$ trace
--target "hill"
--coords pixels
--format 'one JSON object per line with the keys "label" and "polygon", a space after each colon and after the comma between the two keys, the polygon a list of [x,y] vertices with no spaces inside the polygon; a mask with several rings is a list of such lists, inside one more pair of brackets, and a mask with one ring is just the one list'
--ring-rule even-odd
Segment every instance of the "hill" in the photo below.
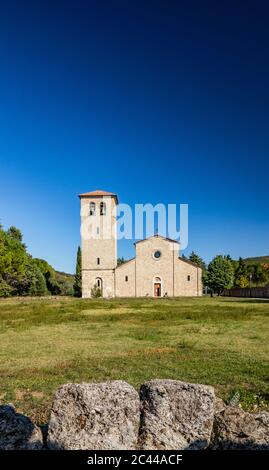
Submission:
{"label": "hill", "polygon": [[57,281],[60,285],[62,288],[62,294],[66,293],[66,295],[73,295],[73,287],[75,279],[75,275],[59,271],[55,271],[55,276]]}
{"label": "hill", "polygon": [[34,258],[33,261],[41,271],[46,281],[47,288],[50,294],[55,295],[73,295],[74,275],[58,271],[56,271],[47,261],[38,258]]}
{"label": "hill", "polygon": [[245,258],[244,261],[248,264],[269,264],[269,256],[260,256],[258,257],[253,257]]}

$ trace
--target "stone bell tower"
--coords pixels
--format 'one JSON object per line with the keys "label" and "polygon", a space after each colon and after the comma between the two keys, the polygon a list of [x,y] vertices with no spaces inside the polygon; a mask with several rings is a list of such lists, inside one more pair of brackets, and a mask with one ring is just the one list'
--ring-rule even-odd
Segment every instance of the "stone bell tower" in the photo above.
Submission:
{"label": "stone bell tower", "polygon": [[81,242],[82,264],[82,297],[87,298],[91,297],[91,291],[94,286],[98,286],[101,290],[103,297],[115,297],[115,269],[117,265],[117,237],[116,214],[116,207],[118,203],[117,195],[112,193],[100,190],[90,192],[79,195],[81,203]]}

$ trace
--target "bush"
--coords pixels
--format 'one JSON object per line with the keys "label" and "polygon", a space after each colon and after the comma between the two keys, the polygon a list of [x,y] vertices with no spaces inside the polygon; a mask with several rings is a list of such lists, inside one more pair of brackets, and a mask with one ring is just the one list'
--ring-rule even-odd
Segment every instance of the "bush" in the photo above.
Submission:
{"label": "bush", "polygon": [[14,290],[0,275],[0,297],[9,297],[13,295],[14,295]]}
{"label": "bush", "polygon": [[96,286],[98,285],[96,283],[93,288],[91,290],[91,297],[94,298],[98,298],[102,297],[102,292],[100,288],[101,287]]}
{"label": "bush", "polygon": [[40,296],[47,295],[48,293],[46,282],[45,278],[41,271],[36,265],[32,264],[29,269],[30,282],[29,291],[29,295],[36,296]]}

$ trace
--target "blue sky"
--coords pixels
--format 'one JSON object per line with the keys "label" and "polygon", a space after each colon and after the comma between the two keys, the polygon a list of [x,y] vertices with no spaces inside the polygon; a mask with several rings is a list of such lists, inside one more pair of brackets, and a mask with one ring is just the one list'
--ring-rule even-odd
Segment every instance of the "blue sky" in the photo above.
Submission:
{"label": "blue sky", "polygon": [[[79,193],[100,188],[117,193],[121,202],[133,205],[137,203],[189,203],[189,246],[185,253],[195,250],[208,261],[216,254],[227,253],[236,258],[269,254],[268,240],[269,222],[268,214],[269,124],[268,3],[261,1],[185,1],[129,0],[23,1],[5,0],[1,2],[0,27],[0,57],[1,63],[0,86],[0,218],[4,227],[15,225],[22,229],[29,252],[34,256],[46,259],[57,269],[73,272],[77,246],[79,242]],[[132,241],[121,241],[118,248],[119,256],[130,257],[134,254]]]}

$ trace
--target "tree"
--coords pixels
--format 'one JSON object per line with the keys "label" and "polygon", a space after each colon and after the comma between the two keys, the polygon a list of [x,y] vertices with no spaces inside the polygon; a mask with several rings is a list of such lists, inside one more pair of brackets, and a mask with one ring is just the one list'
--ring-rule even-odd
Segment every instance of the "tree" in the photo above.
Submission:
{"label": "tree", "polygon": [[253,284],[260,285],[260,286],[265,284],[268,280],[268,275],[266,271],[262,266],[261,264],[253,264],[248,266],[248,272],[250,276],[251,274],[251,280]]}
{"label": "tree", "polygon": [[39,296],[47,295],[48,292],[45,278],[43,274],[39,268],[31,260],[27,269],[27,277],[29,281],[29,287],[27,292],[25,292],[26,295]]}
{"label": "tree", "polygon": [[61,295],[61,288],[55,277],[55,274],[47,273],[45,277],[48,289],[52,295]]}
{"label": "tree", "polygon": [[245,276],[243,275],[239,277],[237,285],[241,288],[244,288],[249,287],[249,279]]}
{"label": "tree", "polygon": [[[208,282],[208,273],[207,269],[206,269],[202,271],[202,282],[203,286],[207,287],[208,285],[209,287]],[[206,288],[206,292],[207,294],[207,290]]]}
{"label": "tree", "polygon": [[39,296],[43,296],[48,294],[47,286],[46,285],[46,281],[44,276],[41,271],[37,268],[36,270],[35,281],[35,295]]}
{"label": "tree", "polygon": [[125,259],[122,257],[121,257],[117,259],[117,266],[119,266],[125,263]]}
{"label": "tree", "polygon": [[232,262],[224,256],[218,255],[209,263],[207,274],[207,285],[211,288],[213,292],[217,292],[220,296],[224,289],[232,287],[233,283],[234,274],[233,269]]}
{"label": "tree", "polygon": [[[2,279],[2,295],[5,296],[4,292],[8,290],[8,295],[24,295],[29,286],[29,281],[27,278],[27,266],[28,266],[30,257],[26,251],[25,245],[21,242],[21,233],[18,229],[11,227],[7,232],[0,228],[0,275]],[[7,289],[7,284],[11,288]]]}
{"label": "tree", "polygon": [[208,285],[207,280],[207,267],[205,261],[197,254],[193,251],[192,251],[189,257],[190,262],[191,261],[202,268],[202,282],[204,286],[206,286]]}
{"label": "tree", "polygon": [[23,239],[22,233],[19,229],[14,226],[11,226],[7,231],[7,235],[14,239],[20,241],[18,242],[22,242],[22,237]]}
{"label": "tree", "polygon": [[234,285],[237,287],[248,287],[246,286],[241,285],[246,283],[245,282],[244,279],[247,278],[248,274],[247,267],[245,261],[240,257],[238,261],[235,266],[234,273]]}
{"label": "tree", "polygon": [[73,287],[74,281],[74,276],[64,273],[55,271],[51,265],[46,261],[42,259],[36,258],[33,261],[41,271],[45,277],[47,289],[52,295],[74,295]]}
{"label": "tree", "polygon": [[73,275],[61,272],[55,271],[55,280],[59,286],[61,295],[75,296],[74,295],[74,277]]}
{"label": "tree", "polygon": [[79,297],[81,297],[82,293],[82,285],[81,266],[81,249],[79,245],[77,252],[76,270],[74,286],[74,296]]}
{"label": "tree", "polygon": [[8,297],[14,295],[14,290],[0,275],[0,297]]}
{"label": "tree", "polygon": [[41,271],[45,277],[49,275],[52,276],[54,276],[55,272],[51,265],[46,261],[42,259],[36,258],[33,259],[33,260],[35,264]]}
{"label": "tree", "polygon": [[49,292],[54,295],[71,293],[73,289],[73,276],[63,275],[63,273],[58,273],[45,261],[41,259],[33,259],[27,252],[25,244],[22,241],[22,235],[20,230],[12,225],[6,232],[0,224],[0,297],[4,296],[19,295],[23,296],[32,295],[45,295]]}
{"label": "tree", "polygon": [[201,267],[204,271],[206,268],[206,264],[202,258],[197,254],[193,251],[192,251],[189,257],[189,260]]}

